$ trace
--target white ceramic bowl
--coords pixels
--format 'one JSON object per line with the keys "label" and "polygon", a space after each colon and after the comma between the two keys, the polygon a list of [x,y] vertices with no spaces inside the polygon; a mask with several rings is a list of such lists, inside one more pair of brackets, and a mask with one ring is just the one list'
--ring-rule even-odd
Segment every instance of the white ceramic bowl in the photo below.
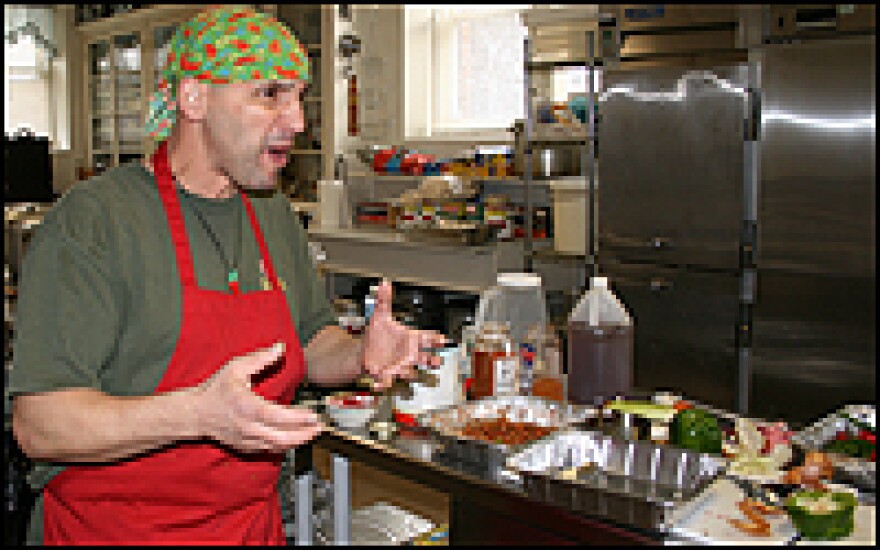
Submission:
{"label": "white ceramic bowl", "polygon": [[355,395],[332,395],[325,397],[324,401],[326,414],[339,426],[348,429],[358,429],[366,426],[378,411],[378,401],[374,395]]}

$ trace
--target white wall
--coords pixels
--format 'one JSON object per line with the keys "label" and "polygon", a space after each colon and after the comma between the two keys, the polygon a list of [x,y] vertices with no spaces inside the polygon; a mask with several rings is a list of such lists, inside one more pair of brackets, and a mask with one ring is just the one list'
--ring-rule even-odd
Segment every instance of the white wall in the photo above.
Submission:
{"label": "white wall", "polygon": [[[360,144],[400,143],[404,135],[403,126],[404,100],[403,64],[404,58],[403,5],[354,5],[353,10],[353,28],[363,44],[356,63],[359,87],[359,100]],[[338,110],[340,114],[346,111]]]}
{"label": "white wall", "polygon": [[405,135],[428,137],[431,123],[431,104],[429,100],[430,89],[433,84],[431,66],[427,61],[433,57],[431,10],[427,8],[411,8],[406,10],[404,35],[405,39],[405,48],[404,52],[405,66],[404,123]]}

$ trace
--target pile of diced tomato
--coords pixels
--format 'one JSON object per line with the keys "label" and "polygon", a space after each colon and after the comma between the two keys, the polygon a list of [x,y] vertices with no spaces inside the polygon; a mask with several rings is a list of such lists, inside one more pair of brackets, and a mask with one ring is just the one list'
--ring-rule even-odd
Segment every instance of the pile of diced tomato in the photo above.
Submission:
{"label": "pile of diced tomato", "polygon": [[825,449],[836,453],[837,452],[858,458],[868,458],[867,454],[870,450],[870,461],[876,461],[876,435],[872,431],[865,429],[860,429],[856,435],[847,430],[841,430],[837,432],[834,442],[830,443]]}

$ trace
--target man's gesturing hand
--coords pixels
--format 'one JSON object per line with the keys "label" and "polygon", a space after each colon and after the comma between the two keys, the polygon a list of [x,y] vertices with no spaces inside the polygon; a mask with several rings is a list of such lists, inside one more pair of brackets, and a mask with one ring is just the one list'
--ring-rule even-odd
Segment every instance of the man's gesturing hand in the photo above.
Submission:
{"label": "man's gesturing hand", "polygon": [[447,341],[442,334],[431,331],[417,330],[404,326],[392,317],[392,287],[389,281],[383,280],[377,291],[377,302],[364,337],[363,362],[366,372],[375,379],[373,388],[380,391],[390,386],[395,378],[412,379],[416,376],[415,365],[439,366],[440,360],[429,349],[446,345]]}
{"label": "man's gesturing hand", "polygon": [[323,427],[316,413],[306,408],[292,408],[271,402],[254,393],[251,386],[251,377],[282,358],[284,345],[279,343],[273,346],[234,358],[198,387],[193,388],[198,433],[202,437],[208,437],[239,450],[247,452],[282,452],[311,440],[321,433]]}

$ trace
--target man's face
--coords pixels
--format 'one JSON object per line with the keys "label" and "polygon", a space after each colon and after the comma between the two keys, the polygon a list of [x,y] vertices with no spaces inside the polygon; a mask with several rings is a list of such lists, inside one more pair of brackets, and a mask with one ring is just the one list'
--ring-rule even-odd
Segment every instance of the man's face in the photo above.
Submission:
{"label": "man's face", "polygon": [[247,189],[266,189],[274,186],[278,170],[286,165],[295,134],[303,131],[305,127],[302,103],[302,94],[306,85],[298,81],[283,81],[271,80],[212,86],[209,92],[205,122],[205,133],[212,167],[216,171],[232,178],[234,182]]}

